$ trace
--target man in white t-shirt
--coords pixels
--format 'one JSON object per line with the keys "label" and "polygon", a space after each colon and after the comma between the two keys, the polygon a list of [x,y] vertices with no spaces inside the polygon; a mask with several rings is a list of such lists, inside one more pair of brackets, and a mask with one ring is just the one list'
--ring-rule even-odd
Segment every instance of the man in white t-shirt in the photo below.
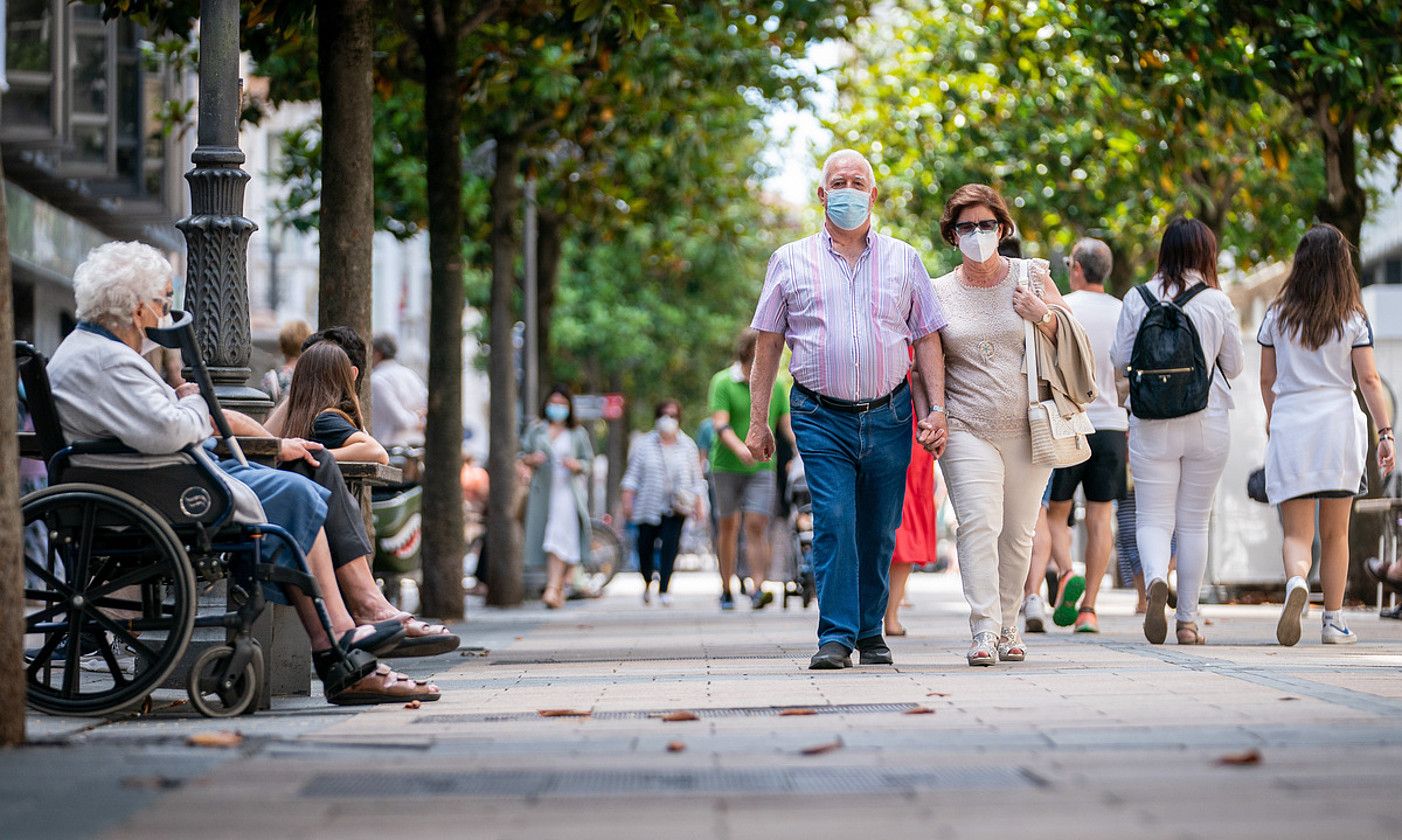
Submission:
{"label": "man in white t-shirt", "polygon": [[423,442],[423,423],[427,408],[427,388],[417,374],[397,361],[397,343],[392,335],[382,334],[374,337],[372,344],[373,362],[371,377],[372,409],[372,435],[385,447],[400,445],[417,445]]}
{"label": "man in white t-shirt", "polygon": [[1095,609],[1098,591],[1107,570],[1112,547],[1113,504],[1126,494],[1128,450],[1128,415],[1119,404],[1111,353],[1122,306],[1121,301],[1105,291],[1104,284],[1112,269],[1112,253],[1107,243],[1087,237],[1076,243],[1068,260],[1071,292],[1063,298],[1087,334],[1096,359],[1096,377],[1098,397],[1086,410],[1096,431],[1089,439],[1092,457],[1078,466],[1054,471],[1048,517],[1054,550],[1064,557],[1069,553],[1071,536],[1068,521],[1077,488],[1082,488],[1086,499],[1085,590],[1079,605],[1064,598],[1052,616],[1057,626],[1075,625],[1076,632],[1099,632]]}

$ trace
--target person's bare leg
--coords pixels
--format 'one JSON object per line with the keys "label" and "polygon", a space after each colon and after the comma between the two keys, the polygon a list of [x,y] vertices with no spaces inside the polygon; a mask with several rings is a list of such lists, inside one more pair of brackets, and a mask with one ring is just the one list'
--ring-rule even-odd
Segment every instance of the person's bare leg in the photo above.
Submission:
{"label": "person's bare leg", "polygon": [[563,588],[567,564],[554,554],[547,554],[547,584],[542,597],[543,602],[552,607],[559,607],[564,603]]}
{"label": "person's bare leg", "polygon": [[1134,574],[1133,583],[1137,596],[1136,607],[1135,614],[1144,614],[1147,610],[1147,596],[1143,572]]}
{"label": "person's bare leg", "polygon": [[343,597],[351,614],[359,621],[371,623],[399,617],[403,614],[385,598],[373,575],[368,557],[360,557],[335,569],[335,576]]}
{"label": "person's bare leg", "polygon": [[1112,545],[1112,529],[1113,511],[1112,504],[1108,502],[1088,502],[1086,506],[1086,540],[1085,559],[1087,584],[1082,606],[1094,608],[1100,587],[1108,569]]}
{"label": "person's bare leg", "polygon": [[723,594],[730,595],[732,591],[732,580],[737,570],[737,553],[740,522],[739,512],[718,519],[718,533],[717,556]]}
{"label": "person's bare leg", "polygon": [[[1037,595],[1042,588],[1051,556],[1051,537],[1048,531],[1048,516],[1046,507],[1041,507],[1039,511],[1034,533],[1032,561],[1024,591],[1024,596]],[[1054,599],[1057,593],[1049,593],[1049,599]]]}
{"label": "person's bare leg", "polygon": [[892,563],[890,569],[890,586],[887,609],[884,624],[885,630],[888,635],[904,635],[906,631],[899,619],[899,610],[905,595],[907,583],[913,567],[907,563]]}
{"label": "person's bare leg", "polygon": [[[356,627],[341,597],[333,569],[329,548],[324,532],[319,531],[315,543],[306,557],[309,570],[316,580],[336,638],[340,637]],[[332,641],[326,636],[312,599],[299,589],[288,586],[287,590],[300,619],[308,635],[313,651],[325,650],[331,647]]]}
{"label": "person's bare leg", "polygon": [[1349,559],[1348,541],[1350,517],[1353,499],[1347,498],[1319,500],[1319,529],[1322,546],[1320,568],[1320,581],[1324,596],[1324,609],[1331,612],[1342,609],[1347,582]]}
{"label": "person's bare leg", "polygon": [[1071,547],[1072,537],[1070,527],[1067,523],[1074,505],[1074,500],[1058,501],[1052,500],[1046,510],[1047,527],[1050,539],[1051,562],[1061,575],[1072,568],[1071,557]]}
{"label": "person's bare leg", "polygon": [[770,570],[771,556],[768,533],[769,517],[759,514],[745,513],[744,518],[746,541],[747,565],[754,587],[753,592],[760,592]]}
{"label": "person's bare leg", "polygon": [[1312,499],[1290,499],[1280,505],[1284,533],[1283,550],[1283,562],[1286,579],[1298,576],[1307,580],[1311,566],[1312,556],[1312,547],[1315,531],[1315,509],[1316,501]]}

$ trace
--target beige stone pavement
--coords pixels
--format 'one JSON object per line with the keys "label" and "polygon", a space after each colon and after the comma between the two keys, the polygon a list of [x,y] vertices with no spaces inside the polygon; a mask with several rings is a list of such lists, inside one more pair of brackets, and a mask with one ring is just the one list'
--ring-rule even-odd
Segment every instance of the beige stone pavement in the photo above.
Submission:
{"label": "beige stone pavement", "polygon": [[[605,598],[555,612],[474,610],[464,633],[490,653],[428,661],[446,697],[415,711],[393,706],[354,712],[279,700],[274,711],[238,721],[249,742],[128,808],[124,821],[103,827],[109,837],[637,838],[1152,837],[1402,837],[1402,624],[1357,610],[1348,617],[1363,641],[1352,649],[1319,645],[1317,606],[1298,648],[1274,645],[1274,607],[1205,606],[1207,647],[1150,646],[1142,639],[1129,595],[1115,591],[1102,598],[1103,635],[1075,635],[1063,630],[1030,638],[1029,661],[976,670],[965,666],[966,613],[953,575],[914,575],[906,638],[891,640],[897,665],[809,673],[817,609],[717,610],[711,575],[678,575],[676,606],[643,608],[635,575],[616,580]],[[156,750],[175,758],[197,752],[179,742],[185,732],[228,724],[160,717],[68,735],[65,750]],[[1223,767],[1220,757],[1258,751],[1260,764]],[[589,711],[590,717],[540,717],[543,708]],[[665,722],[659,714],[693,710],[697,721]],[[779,715],[784,707],[802,707],[820,714]],[[831,751],[805,756],[805,748],[837,743]]]}

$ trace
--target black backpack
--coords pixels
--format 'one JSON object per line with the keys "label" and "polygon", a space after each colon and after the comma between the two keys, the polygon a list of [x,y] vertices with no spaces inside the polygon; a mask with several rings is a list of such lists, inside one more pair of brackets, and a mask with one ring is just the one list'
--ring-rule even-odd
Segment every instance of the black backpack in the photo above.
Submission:
{"label": "black backpack", "polygon": [[1188,415],[1204,410],[1208,404],[1215,366],[1208,368],[1197,329],[1185,311],[1187,303],[1208,287],[1202,282],[1180,293],[1173,301],[1159,301],[1143,284],[1136,289],[1148,306],[1134,343],[1127,373],[1130,386],[1130,409],[1134,416],[1144,419],[1169,419]]}

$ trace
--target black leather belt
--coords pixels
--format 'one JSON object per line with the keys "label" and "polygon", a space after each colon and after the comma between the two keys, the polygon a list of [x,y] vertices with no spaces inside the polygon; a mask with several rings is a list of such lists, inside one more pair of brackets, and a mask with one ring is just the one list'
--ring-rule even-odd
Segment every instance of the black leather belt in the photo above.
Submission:
{"label": "black leather belt", "polygon": [[895,396],[907,388],[905,382],[892,392],[884,396],[866,401],[847,401],[824,396],[795,381],[793,388],[825,408],[848,413],[862,413],[884,407],[890,403]]}

